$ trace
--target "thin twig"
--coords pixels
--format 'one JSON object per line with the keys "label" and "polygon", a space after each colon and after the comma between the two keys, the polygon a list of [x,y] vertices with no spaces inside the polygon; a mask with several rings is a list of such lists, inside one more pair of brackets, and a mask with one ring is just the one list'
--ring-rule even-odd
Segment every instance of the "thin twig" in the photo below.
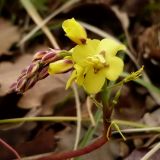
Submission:
{"label": "thin twig", "polygon": [[[41,24],[43,20],[32,3],[30,0],[21,0],[21,2],[24,7],[30,16],[39,27],[40,25]],[[55,38],[48,28],[45,26],[43,26],[42,29],[43,31],[46,35],[50,41],[54,48],[59,48],[59,47]]]}
{"label": "thin twig", "polygon": [[71,0],[67,2],[63,5],[57,9],[51,14],[43,20],[42,19],[41,23],[38,24],[40,25],[38,25],[34,28],[24,37],[22,39],[19,43],[19,45],[21,45],[31,38],[36,32],[46,24],[53,18],[57,15],[71,6],[75,3],[76,3],[81,0]]}
{"label": "thin twig", "polygon": [[20,156],[14,148],[13,148],[3,140],[0,138],[0,143],[3,145],[15,155],[18,160],[21,160],[21,157]]}
{"label": "thin twig", "polygon": [[81,123],[82,119],[81,114],[81,107],[79,106],[81,106],[78,92],[77,88],[75,84],[73,84],[73,90],[75,97],[76,108],[77,116],[77,124],[76,137],[74,146],[74,150],[76,150],[77,149],[80,138],[81,128]]}
{"label": "thin twig", "polygon": [[122,11],[116,6],[112,6],[111,8],[112,10],[115,14],[119,20],[121,24],[123,30],[127,41],[128,42],[128,46],[131,51],[134,55],[135,57],[136,55],[136,51],[133,46],[132,43],[128,30],[129,26],[129,18],[126,12]]}
{"label": "thin twig", "polygon": [[128,126],[133,127],[142,128],[149,127],[149,126],[144,124],[131,121],[122,120],[118,119],[114,119],[111,121],[119,125]]}
{"label": "thin twig", "polygon": [[86,100],[86,105],[87,109],[91,122],[92,126],[95,127],[96,125],[96,123],[92,113],[91,108],[92,107],[90,97],[88,96]]}
{"label": "thin twig", "polygon": [[160,142],[158,143],[146,154],[144,154],[146,155],[139,160],[149,160],[152,155],[153,157],[153,153],[154,155],[156,151],[157,152],[160,148]]}
{"label": "thin twig", "polygon": [[[67,122],[72,121],[77,121],[77,117],[69,116],[56,116],[54,117],[24,117],[20,118],[6,119],[0,120],[0,124],[13,123],[27,122],[40,121],[51,121],[58,122],[67,121],[65,122],[69,121]],[[89,121],[89,119],[81,119],[84,121]]]}
{"label": "thin twig", "polygon": [[[122,129],[121,132],[124,133],[134,133],[147,132],[160,132],[160,127],[148,127],[144,128],[136,128],[126,129]],[[113,134],[117,133],[117,131],[113,131]],[[119,132],[118,131],[118,133],[119,133]]]}

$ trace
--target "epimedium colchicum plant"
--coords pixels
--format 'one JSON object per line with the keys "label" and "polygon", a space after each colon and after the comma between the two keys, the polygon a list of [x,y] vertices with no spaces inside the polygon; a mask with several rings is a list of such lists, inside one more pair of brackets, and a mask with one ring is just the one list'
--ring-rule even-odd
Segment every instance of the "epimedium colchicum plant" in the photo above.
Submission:
{"label": "epimedium colchicum plant", "polygon": [[[89,39],[85,30],[74,18],[63,21],[62,27],[67,37],[71,40],[76,43],[75,47],[71,48],[70,50],[50,49],[46,51],[40,51],[35,54],[32,62],[28,67],[23,70],[16,83],[12,84],[12,89],[22,93],[29,89],[39,80],[43,79],[49,75],[53,75],[61,73],[72,72],[66,84],[66,89],[68,89],[72,84],[74,82],[79,86],[83,87],[86,92],[90,95],[95,95],[101,93],[101,99],[103,115],[104,131],[103,135],[91,144],[83,148],[73,151],[62,153],[55,155],[51,155],[45,159],[55,159],[57,160],[70,158],[82,155],[92,151],[93,150],[98,148],[108,141],[108,140],[111,135],[111,128],[110,130],[112,124],[111,120],[111,116],[114,106],[118,100],[120,93],[123,84],[129,81],[137,79],[142,73],[143,67],[137,71],[132,73],[116,84],[115,82],[123,72],[124,64],[123,60],[116,55],[120,51],[125,51],[126,47],[123,45],[112,39],[106,38],[101,40],[95,39]],[[119,89],[114,98],[109,104],[105,95],[107,94],[107,89],[119,86]],[[108,87],[106,84],[107,81],[113,81],[115,85]],[[117,125],[115,127],[120,133],[123,137]]]}

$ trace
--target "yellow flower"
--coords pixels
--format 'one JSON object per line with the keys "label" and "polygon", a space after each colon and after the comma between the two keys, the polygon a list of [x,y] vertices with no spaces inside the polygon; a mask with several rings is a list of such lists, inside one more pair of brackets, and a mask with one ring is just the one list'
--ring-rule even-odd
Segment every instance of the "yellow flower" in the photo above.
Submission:
{"label": "yellow flower", "polygon": [[77,22],[76,22],[74,18],[66,20],[65,20],[62,25],[63,30],[66,32],[66,36],[72,40],[74,42],[78,44],[85,44],[87,39],[87,35],[85,29]]}
{"label": "yellow flower", "polygon": [[66,57],[62,59],[52,63],[50,63],[48,72],[50,73],[48,74],[55,74],[64,72],[68,71],[72,68],[74,68],[72,73],[67,83],[66,88],[70,87],[71,83],[74,81],[79,85],[84,87],[85,90],[90,94],[95,94],[99,92],[102,88],[104,84],[106,79],[113,81],[117,79],[121,73],[122,73],[124,64],[122,60],[118,57],[116,57],[117,52],[125,49],[125,46],[120,44],[117,42],[111,39],[104,39],[100,41],[100,40],[95,39],[91,40],[92,39],[87,39],[87,35],[83,27],[77,22],[76,22],[74,18],[64,21],[62,26],[67,35],[70,39],[78,44],[73,48],[69,51],[73,54],[67,59],[65,59]]}
{"label": "yellow flower", "polygon": [[78,45],[72,49],[73,53],[72,52],[72,57],[75,64],[74,66],[75,70],[72,72],[71,76],[68,81],[67,84],[66,88],[68,88],[74,80],[75,80],[77,84],[83,86],[86,91],[90,94],[94,94],[99,92],[102,88],[106,79],[111,80],[113,81],[117,79],[121,73],[122,73],[124,64],[122,60],[118,57],[116,57],[117,52],[125,49],[125,46],[120,44],[117,42],[111,39],[104,39],[100,41],[98,40],[93,40],[87,39],[86,44]]}

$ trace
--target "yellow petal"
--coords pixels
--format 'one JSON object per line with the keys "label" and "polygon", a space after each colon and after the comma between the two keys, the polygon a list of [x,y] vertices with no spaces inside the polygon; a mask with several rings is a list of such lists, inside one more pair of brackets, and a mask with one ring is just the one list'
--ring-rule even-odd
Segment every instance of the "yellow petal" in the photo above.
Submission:
{"label": "yellow petal", "polygon": [[107,52],[106,53],[106,55],[111,55],[115,56],[116,55],[118,51],[123,50],[127,49],[126,48],[125,46],[119,43],[112,39],[107,38],[102,40],[101,41],[98,48],[97,52],[100,53],[103,51]]}
{"label": "yellow petal", "polygon": [[87,39],[87,35],[85,30],[77,21],[76,22],[74,18],[66,20],[65,20],[62,25],[62,27],[65,32],[67,37],[71,39],[72,41],[78,44],[83,44],[85,43]]}
{"label": "yellow petal", "polygon": [[83,66],[85,65],[85,61],[87,57],[92,56],[98,53],[96,51],[98,46],[100,42],[99,40],[92,40],[88,39],[85,45],[77,45],[77,46],[73,48],[73,52],[72,54],[74,62],[78,64]]}
{"label": "yellow petal", "polygon": [[71,75],[68,80],[66,85],[66,89],[68,89],[72,84],[75,79],[76,79],[77,75],[76,70],[74,70],[71,74]]}
{"label": "yellow petal", "polygon": [[72,60],[66,59],[62,59],[64,60],[59,60],[55,62],[49,64],[49,66],[48,73],[51,74],[56,74],[65,72],[69,70],[73,67],[73,63]]}
{"label": "yellow petal", "polygon": [[83,83],[83,86],[86,91],[90,94],[95,94],[99,92],[102,88],[104,84],[105,80],[105,72],[102,70],[98,71],[100,72],[94,73],[94,69],[92,67],[87,73],[85,77],[85,79]]}
{"label": "yellow petal", "polygon": [[84,74],[83,73],[84,69],[80,66],[76,64],[74,66],[75,69],[72,73],[70,77],[67,82],[66,87],[67,90],[71,85],[73,82],[73,81],[77,81],[75,82],[79,85],[83,85],[82,84],[84,80]]}
{"label": "yellow petal", "polygon": [[81,65],[75,64],[74,68],[75,68],[77,75],[76,79],[76,83],[79,85],[83,85],[82,84],[84,80],[84,73],[85,75],[83,67],[79,66]]}
{"label": "yellow petal", "polygon": [[108,56],[108,60],[107,61],[109,65],[108,69],[107,67],[106,70],[106,78],[113,81],[117,79],[123,71],[124,64],[122,60],[122,59],[119,58],[115,56]]}

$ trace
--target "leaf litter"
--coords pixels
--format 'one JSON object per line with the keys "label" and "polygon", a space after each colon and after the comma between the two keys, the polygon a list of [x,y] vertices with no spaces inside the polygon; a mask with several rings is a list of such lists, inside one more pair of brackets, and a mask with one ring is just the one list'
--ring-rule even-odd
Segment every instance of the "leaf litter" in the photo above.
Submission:
{"label": "leaf litter", "polygon": [[[18,48],[19,56],[15,56],[13,51],[9,49],[14,44],[19,42],[22,35],[20,26],[16,25],[13,25],[10,19],[4,19],[4,12],[2,8],[2,18],[0,18],[0,56],[5,54],[12,55],[13,59],[1,61],[0,66],[0,101],[1,113],[5,113],[0,118],[8,118],[30,116],[53,116],[57,115],[62,116],[75,116],[75,105],[72,90],[66,91],[64,90],[65,84],[61,82],[66,82],[68,75],[59,75],[55,77],[49,77],[44,80],[39,82],[31,89],[23,95],[14,95],[13,98],[16,101],[11,101],[10,90],[10,86],[17,78],[22,69],[29,64],[36,49],[37,51],[51,46],[46,37],[42,35],[36,37],[32,39],[33,44],[29,42],[24,45],[24,50]],[[83,1],[78,2],[64,12],[57,15],[55,19],[59,22],[70,17],[74,17],[87,22],[117,37],[130,46],[128,40],[125,38],[123,30],[125,28],[129,34],[130,42],[136,53],[134,56],[140,64],[145,64],[146,70],[149,77],[158,88],[160,85],[158,75],[160,70],[159,63],[159,47],[159,10],[154,8],[153,1],[147,0],[141,2],[137,0],[120,2],[111,0],[107,1],[96,0],[95,2],[91,1],[88,1],[81,3]],[[19,153],[24,156],[29,156],[38,155],[55,151],[67,150],[73,148],[76,126],[75,122],[70,123],[58,122],[60,123],[42,122],[27,122],[18,126],[10,127],[6,126],[6,130],[1,128],[0,135],[3,138],[10,144],[14,146]],[[159,113],[159,106],[150,96],[147,89],[141,87],[135,83],[131,83],[123,88],[121,97],[114,114],[114,118],[119,118],[123,120],[132,120],[144,123],[153,126],[159,126],[160,122]],[[152,139],[153,135],[149,135],[145,139],[137,136],[144,136],[131,134],[131,138],[125,142],[120,142],[115,139],[98,151],[83,157],[83,159],[97,159],[102,160],[107,158],[109,160],[124,159],[129,160],[140,159],[143,155],[147,153],[151,146],[142,147],[145,143]],[[64,37],[61,29],[57,29],[52,32],[59,36],[62,41],[59,42],[61,46],[69,47],[72,46]],[[8,151],[4,149],[0,149],[0,159],[9,160],[15,158]],[[126,58],[126,68],[128,72],[134,71],[135,67],[127,56]],[[88,126],[86,122],[82,127],[82,132],[81,137],[83,137]],[[83,105],[87,96],[86,96],[83,91],[80,98]],[[154,144],[160,140],[158,135],[151,144]],[[159,151],[154,154],[153,158],[156,160],[159,155]],[[92,37],[98,37],[95,33],[87,32]],[[87,110],[84,109],[82,116],[86,117],[89,114],[86,114]],[[55,4],[55,8],[60,6],[56,2]],[[2,103],[4,99],[9,103]],[[41,14],[45,13],[42,6],[42,10]],[[29,26],[34,24],[30,21]],[[155,0],[155,5],[159,2]],[[116,5],[116,10],[112,8]],[[39,10],[41,10],[41,6],[38,6]],[[17,20],[20,17],[16,15]],[[94,107],[92,107],[92,111],[94,112]],[[93,135],[97,136],[98,132]],[[50,3],[54,6],[54,2]],[[21,12],[25,12],[23,8]],[[146,12],[149,16],[145,16]],[[5,114],[8,112],[12,112],[9,114]],[[142,140],[138,141],[138,137]],[[12,107],[14,111],[10,109]],[[45,7],[47,7],[46,2]]]}

